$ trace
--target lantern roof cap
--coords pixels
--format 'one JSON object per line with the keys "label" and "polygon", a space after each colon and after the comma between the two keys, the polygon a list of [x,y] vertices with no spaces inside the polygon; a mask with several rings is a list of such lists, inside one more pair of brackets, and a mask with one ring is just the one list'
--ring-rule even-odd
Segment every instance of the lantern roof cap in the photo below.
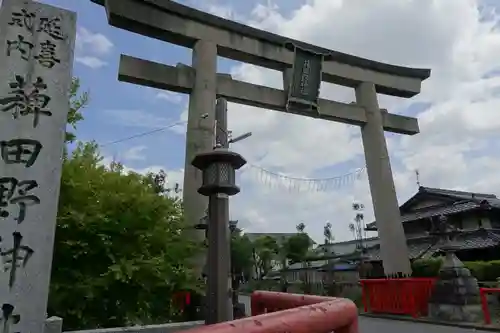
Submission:
{"label": "lantern roof cap", "polygon": [[214,163],[221,162],[230,163],[235,170],[239,169],[246,164],[246,160],[239,154],[235,152],[228,150],[224,148],[217,148],[208,152],[204,152],[196,155],[191,163],[195,168],[202,170],[206,169],[209,165]]}

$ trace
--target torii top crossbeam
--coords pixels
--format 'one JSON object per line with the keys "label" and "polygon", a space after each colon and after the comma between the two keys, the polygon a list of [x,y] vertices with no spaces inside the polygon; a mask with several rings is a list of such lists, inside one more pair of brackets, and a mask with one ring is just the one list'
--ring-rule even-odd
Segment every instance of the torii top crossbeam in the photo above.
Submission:
{"label": "torii top crossbeam", "polygon": [[356,86],[362,82],[373,82],[378,93],[402,97],[412,97],[420,92],[421,82],[430,76],[430,69],[418,69],[392,65],[354,56],[320,47],[288,38],[232,21],[168,0],[90,0],[106,7],[109,23],[114,26],[171,43],[192,48],[197,40],[204,39],[210,39],[218,45],[218,54],[223,57],[276,70],[282,70],[293,65],[293,53],[284,46],[289,42],[306,49],[319,53],[331,55],[329,61],[324,63],[322,79],[326,82],[352,87]]}

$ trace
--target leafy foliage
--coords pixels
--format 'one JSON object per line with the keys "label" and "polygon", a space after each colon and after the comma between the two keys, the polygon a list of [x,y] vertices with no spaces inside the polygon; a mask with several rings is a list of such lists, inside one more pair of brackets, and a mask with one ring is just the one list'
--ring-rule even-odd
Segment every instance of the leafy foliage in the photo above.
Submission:
{"label": "leafy foliage", "polygon": [[64,163],[61,190],[49,308],[49,313],[63,317],[66,329],[124,326],[129,324],[163,322],[172,318],[174,313],[170,301],[175,291],[196,289],[194,276],[184,264],[196,249],[185,237],[181,203],[167,197],[158,195],[153,188],[145,185],[144,176],[137,174],[124,174],[118,164],[109,169],[101,165],[96,144],[81,144]]}
{"label": "leafy foliage", "polygon": [[236,229],[231,236],[231,268],[233,272],[239,275],[244,277],[248,280],[252,273],[252,269],[254,264],[253,257],[253,245],[247,236],[243,235],[239,229]]}
{"label": "leafy foliage", "polygon": [[[280,262],[282,268],[286,269],[289,263],[304,262],[308,257],[309,251],[312,244],[312,241],[306,232],[304,232],[306,226],[303,222],[297,225],[297,234],[290,237],[286,238],[279,242],[274,238],[270,236],[263,236],[257,239],[252,243],[253,247],[253,263],[257,279],[261,279],[269,273],[273,267],[274,263]],[[286,283],[285,276],[282,271],[281,277],[282,283]]]}
{"label": "leafy foliage", "polygon": [[[64,330],[121,326],[165,322],[176,319],[178,312],[171,303],[174,293],[183,290],[201,291],[198,283],[191,271],[185,264],[198,249],[185,235],[182,206],[179,201],[164,195],[166,180],[163,174],[146,176],[133,173],[124,173],[122,164],[112,163],[110,167],[104,167],[96,143],[79,143],[70,156],[64,155],[55,246],[48,310],[49,315],[56,315],[64,318]],[[71,91],[71,107],[67,123],[75,130],[77,122],[84,119],[80,112],[89,100],[87,92],[78,96],[79,80],[74,78]],[[75,134],[68,132],[66,136],[67,142],[75,141]]]}
{"label": "leafy foliage", "polygon": [[254,248],[253,252],[256,272],[259,279],[268,274],[273,267],[272,266],[273,261],[279,252],[279,247],[276,241],[273,237],[268,236],[264,236],[257,239],[253,242]]}
{"label": "leafy foliage", "polygon": [[[496,260],[492,261],[463,261],[464,266],[470,270],[472,275],[480,281],[496,281],[496,279],[500,278],[500,260]],[[437,277],[443,260],[442,256],[437,258],[416,260],[412,262],[413,277]]]}
{"label": "leafy foliage", "polygon": [[311,243],[309,236],[305,233],[299,233],[287,239],[287,241],[282,245],[284,246],[287,258],[292,262],[299,262],[304,261],[308,253]]}
{"label": "leafy foliage", "polygon": [[305,231],[305,227],[306,227],[304,223],[299,223],[296,227],[298,233],[287,239],[283,244],[285,253],[287,258],[292,262],[300,262],[305,260],[308,254],[311,245],[311,239]]}
{"label": "leafy foliage", "polygon": [[[70,88],[70,109],[68,113],[67,122],[71,129],[76,131],[76,126],[78,122],[84,119],[81,112],[83,108],[87,106],[89,102],[89,92],[84,92],[79,95],[79,90],[81,85],[79,78],[73,77]],[[76,141],[76,135],[70,131],[66,131],[65,141],[69,143]]]}
{"label": "leafy foliage", "polygon": [[172,192],[177,193],[181,192],[180,186],[177,182],[173,188],[168,188],[167,185],[168,184],[167,175],[164,170],[160,170],[160,171],[156,173],[150,172],[146,174],[145,180],[147,184],[153,188],[156,193],[164,195]]}
{"label": "leafy foliage", "polygon": [[254,265],[252,253],[253,247],[252,243],[248,237],[244,235],[242,235],[241,230],[237,229],[231,234],[231,268],[235,273],[240,274],[248,279],[252,274],[253,263]]}
{"label": "leafy foliage", "polygon": [[325,244],[329,244],[333,242],[334,238],[332,230],[332,224],[328,222],[324,225],[323,236],[324,234],[324,242]]}

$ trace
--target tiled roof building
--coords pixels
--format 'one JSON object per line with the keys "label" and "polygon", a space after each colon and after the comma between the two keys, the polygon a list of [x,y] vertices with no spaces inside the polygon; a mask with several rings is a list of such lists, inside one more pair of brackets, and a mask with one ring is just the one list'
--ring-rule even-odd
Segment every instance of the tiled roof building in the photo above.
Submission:
{"label": "tiled roof building", "polygon": [[[401,218],[407,239],[410,259],[430,257],[438,253],[439,247],[434,236],[429,235],[433,222],[442,215],[447,216],[450,224],[463,231],[455,237],[454,244],[459,246],[460,250],[457,254],[464,260],[487,260],[500,258],[500,200],[495,195],[424,187],[420,187],[417,193],[400,207]],[[375,245],[367,249],[369,257],[374,261],[380,260],[380,245]],[[372,231],[377,230],[376,221],[367,225],[366,229]]]}

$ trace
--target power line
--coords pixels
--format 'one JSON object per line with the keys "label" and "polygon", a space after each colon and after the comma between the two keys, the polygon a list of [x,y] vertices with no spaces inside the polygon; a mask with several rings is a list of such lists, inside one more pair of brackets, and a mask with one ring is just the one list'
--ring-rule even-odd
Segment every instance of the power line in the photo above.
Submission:
{"label": "power line", "polygon": [[175,123],[174,123],[164,127],[140,133],[127,137],[106,143],[101,145],[102,147],[127,141],[133,139],[149,135],[166,130],[173,127],[187,123],[187,121],[180,121]]}

